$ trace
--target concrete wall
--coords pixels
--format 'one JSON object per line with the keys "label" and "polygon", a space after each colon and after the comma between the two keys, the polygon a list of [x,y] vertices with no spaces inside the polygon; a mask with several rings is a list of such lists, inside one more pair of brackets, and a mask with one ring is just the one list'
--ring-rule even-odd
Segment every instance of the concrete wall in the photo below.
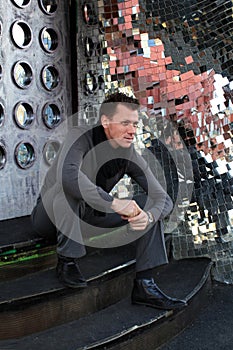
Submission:
{"label": "concrete wall", "polygon": [[[39,190],[40,167],[46,166],[42,156],[45,145],[53,135],[54,130],[46,126],[43,120],[43,109],[50,104],[56,105],[60,115],[61,120],[65,120],[71,114],[70,61],[69,19],[69,1],[59,1],[51,7],[47,1],[35,1],[25,0],[7,1],[0,0],[0,22],[1,26],[0,43],[0,62],[2,74],[0,80],[0,101],[2,108],[3,120],[0,129],[0,150],[5,153],[6,160],[0,171],[0,220],[23,216],[30,214]],[[30,167],[23,169],[18,165],[15,157],[16,147],[22,142],[33,146],[35,159]],[[34,121],[25,128],[19,127],[14,118],[15,106],[21,102],[24,107],[31,106]],[[19,61],[23,62],[23,69],[27,63],[32,73],[31,83],[29,76],[28,85],[21,87],[15,83],[13,70],[15,65]],[[47,87],[43,84],[41,75],[42,69],[46,66],[53,67],[51,73],[58,72],[59,80],[54,88]],[[19,106],[18,113],[20,121],[25,117]],[[41,37],[43,28],[47,28],[44,33],[43,46]],[[16,69],[16,74],[20,79],[20,68]],[[54,136],[56,142],[57,135]],[[52,37],[52,41],[48,40]]]}

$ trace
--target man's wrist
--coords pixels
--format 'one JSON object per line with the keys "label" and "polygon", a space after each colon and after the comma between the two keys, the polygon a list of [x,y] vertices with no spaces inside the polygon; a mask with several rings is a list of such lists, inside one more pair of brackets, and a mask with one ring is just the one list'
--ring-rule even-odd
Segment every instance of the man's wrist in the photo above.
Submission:
{"label": "man's wrist", "polygon": [[118,203],[117,198],[114,197],[111,203],[111,209],[115,210],[114,209],[115,207]]}

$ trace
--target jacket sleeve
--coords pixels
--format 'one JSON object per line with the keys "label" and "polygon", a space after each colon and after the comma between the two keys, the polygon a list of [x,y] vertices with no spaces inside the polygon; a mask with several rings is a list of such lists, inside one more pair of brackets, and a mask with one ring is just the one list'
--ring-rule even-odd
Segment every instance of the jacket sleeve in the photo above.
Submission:
{"label": "jacket sleeve", "polygon": [[171,212],[173,207],[173,203],[170,197],[157,180],[151,170],[148,164],[142,156],[141,156],[135,151],[133,156],[128,165],[127,173],[135,182],[139,184],[146,193],[150,199],[152,199],[153,203],[152,207],[145,207],[144,210],[150,210],[154,217],[156,222],[157,221],[164,218]]}
{"label": "jacket sleeve", "polygon": [[110,210],[113,199],[113,197],[106,192],[100,187],[96,186],[90,179],[87,175],[82,172],[81,168],[84,156],[87,151],[88,147],[88,140],[84,137],[80,138],[72,143],[72,135],[68,143],[63,147],[58,164],[57,173],[57,178],[60,183],[60,185],[66,195],[70,196],[77,200],[83,200],[91,206],[96,209],[102,211]]}

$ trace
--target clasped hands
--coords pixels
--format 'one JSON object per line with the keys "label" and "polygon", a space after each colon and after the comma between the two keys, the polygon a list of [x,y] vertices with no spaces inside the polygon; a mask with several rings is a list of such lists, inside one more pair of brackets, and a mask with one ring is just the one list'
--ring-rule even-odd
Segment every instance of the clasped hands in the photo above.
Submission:
{"label": "clasped hands", "polygon": [[129,223],[132,230],[136,230],[137,231],[146,229],[146,228],[148,224],[148,216],[146,212],[139,207],[135,200],[122,199],[114,198],[111,208],[117,213],[120,215],[123,220],[128,220]]}

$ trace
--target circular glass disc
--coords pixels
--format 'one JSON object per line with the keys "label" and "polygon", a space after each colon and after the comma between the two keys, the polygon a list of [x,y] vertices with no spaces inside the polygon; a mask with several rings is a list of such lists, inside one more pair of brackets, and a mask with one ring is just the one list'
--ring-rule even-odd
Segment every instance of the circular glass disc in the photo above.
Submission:
{"label": "circular glass disc", "polygon": [[61,116],[59,108],[54,104],[46,104],[43,110],[43,120],[46,126],[51,129],[55,127],[59,124],[61,120]]}
{"label": "circular glass disc", "polygon": [[57,1],[55,0],[40,0],[40,4],[43,11],[47,14],[51,15],[55,13],[57,9]]}
{"label": "circular glass disc", "polygon": [[52,142],[48,142],[44,147],[43,153],[44,157],[45,160],[48,165],[51,165],[55,159],[60,146],[59,142],[53,141]]}
{"label": "circular glass disc", "polygon": [[98,86],[98,84],[95,76],[92,72],[88,72],[87,74],[86,72],[85,79],[85,85],[86,91],[92,94],[93,93],[94,93]]}
{"label": "circular glass disc", "polygon": [[47,90],[52,90],[58,86],[59,80],[59,74],[57,70],[54,66],[46,66],[42,71],[42,81],[44,85]]}
{"label": "circular glass disc", "polygon": [[22,142],[16,147],[15,154],[17,164],[23,169],[24,169],[28,168],[32,166],[35,160],[35,154],[33,146],[29,143],[24,143]]}
{"label": "circular glass disc", "polygon": [[20,48],[25,48],[29,46],[31,44],[32,40],[32,33],[31,29],[27,23],[23,21],[16,21],[13,25],[11,29],[11,32],[14,43]]}
{"label": "circular glass disc", "polygon": [[2,127],[4,123],[4,117],[5,119],[4,114],[4,109],[1,103],[0,105],[0,127]]}
{"label": "circular glass disc", "polygon": [[32,0],[12,0],[14,4],[16,4],[18,7],[23,8],[29,5],[31,1]]}
{"label": "circular glass disc", "polygon": [[15,82],[20,88],[24,89],[28,87],[31,84],[32,80],[32,70],[29,64],[24,62],[19,62],[17,63],[16,63],[13,69],[13,75]]}
{"label": "circular glass disc", "polygon": [[94,25],[98,23],[98,20],[97,15],[95,11],[95,9],[93,4],[91,5],[87,3],[85,3],[83,7],[83,17],[86,24],[90,25]]}
{"label": "circular glass disc", "polygon": [[3,169],[6,163],[6,153],[5,149],[1,144],[0,147],[0,169]]}
{"label": "circular glass disc", "polygon": [[29,127],[32,123],[34,119],[33,109],[32,108],[29,104],[25,103],[20,103],[16,105],[14,114],[15,120],[18,126],[21,128],[25,129]]}
{"label": "circular glass disc", "polygon": [[51,52],[55,51],[58,45],[58,36],[55,30],[51,28],[44,28],[41,33],[41,40],[42,46],[44,49],[46,51],[51,53]]}

